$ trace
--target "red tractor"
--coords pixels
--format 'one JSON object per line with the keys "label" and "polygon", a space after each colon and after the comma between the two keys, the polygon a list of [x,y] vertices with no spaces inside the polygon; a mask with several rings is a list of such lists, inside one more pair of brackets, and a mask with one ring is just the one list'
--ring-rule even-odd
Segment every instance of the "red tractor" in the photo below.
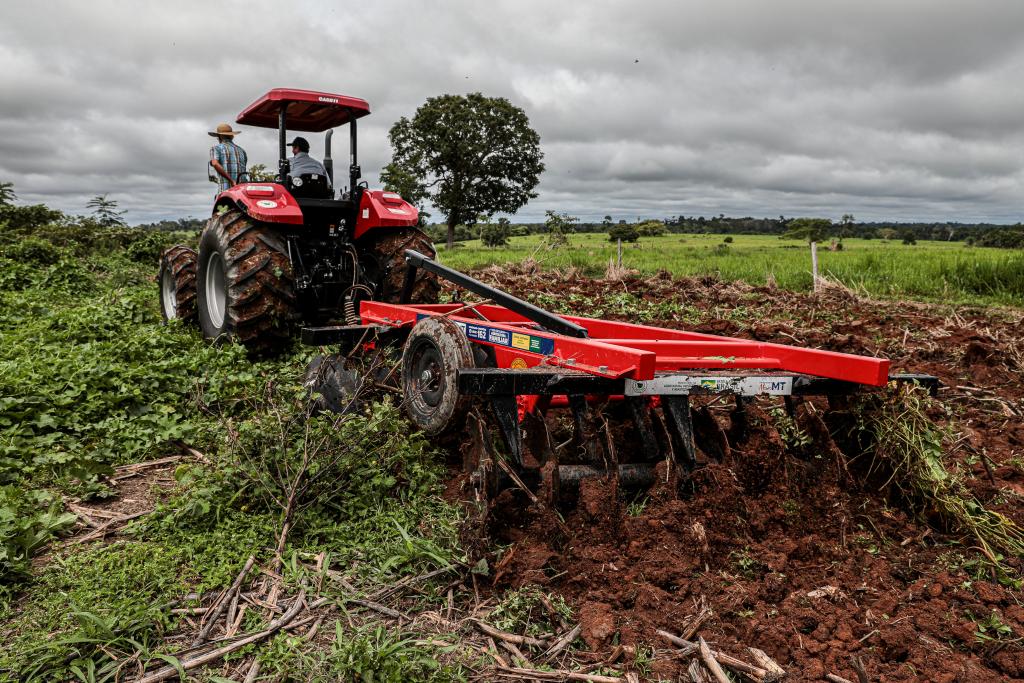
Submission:
{"label": "red tractor", "polygon": [[[162,254],[160,269],[161,308],[165,319],[197,320],[204,336],[210,340],[235,339],[254,352],[274,351],[285,343],[299,324],[357,323],[360,300],[396,302],[402,297],[407,268],[404,252],[410,248],[433,257],[433,244],[418,227],[418,210],[395,193],[368,189],[357,162],[357,120],[371,112],[366,100],[330,93],[279,88],[270,91],[245,109],[236,119],[239,124],[278,129],[280,158],[277,177],[271,182],[251,182],[245,177],[216,197],[213,213],[201,235],[198,253],[185,246],[173,247]],[[328,178],[312,174],[292,176],[286,154],[287,132],[326,132],[324,163]],[[332,129],[348,123],[350,132],[349,185],[343,191],[335,191],[331,143]],[[407,299],[413,303],[435,303],[439,289],[434,275],[421,271],[408,286]]]}

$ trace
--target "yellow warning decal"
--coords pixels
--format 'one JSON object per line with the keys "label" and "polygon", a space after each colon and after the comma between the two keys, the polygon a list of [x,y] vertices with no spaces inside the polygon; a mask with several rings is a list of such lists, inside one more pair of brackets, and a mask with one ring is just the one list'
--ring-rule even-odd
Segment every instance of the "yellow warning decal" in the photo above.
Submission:
{"label": "yellow warning decal", "polygon": [[516,333],[512,333],[511,347],[526,350],[530,350],[530,336]]}
{"label": "yellow warning decal", "polygon": [[520,357],[515,357],[511,363],[510,367],[513,369],[525,369],[528,367],[526,361]]}

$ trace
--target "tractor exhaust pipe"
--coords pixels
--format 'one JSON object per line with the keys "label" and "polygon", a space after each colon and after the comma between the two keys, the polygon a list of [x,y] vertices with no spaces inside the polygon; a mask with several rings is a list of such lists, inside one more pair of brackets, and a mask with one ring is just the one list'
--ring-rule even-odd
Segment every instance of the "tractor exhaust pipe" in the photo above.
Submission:
{"label": "tractor exhaust pipe", "polygon": [[325,143],[325,153],[323,163],[324,166],[330,181],[331,187],[333,190],[334,184],[334,173],[333,160],[331,156],[331,145],[333,130],[328,130],[326,134]]}

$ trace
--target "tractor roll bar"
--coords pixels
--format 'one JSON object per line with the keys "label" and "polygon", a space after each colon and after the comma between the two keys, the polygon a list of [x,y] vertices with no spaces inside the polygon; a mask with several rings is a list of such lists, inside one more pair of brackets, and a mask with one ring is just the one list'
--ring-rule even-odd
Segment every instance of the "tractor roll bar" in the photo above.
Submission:
{"label": "tractor roll bar", "polygon": [[414,250],[405,250],[405,255],[408,266],[400,301],[403,305],[408,303],[414,286],[416,269],[421,268],[476,294],[488,298],[494,302],[538,324],[552,332],[575,338],[587,338],[588,334],[586,329],[559,316],[484,283],[458,271],[446,267]]}
{"label": "tractor roll bar", "polygon": [[332,192],[334,187],[334,175],[333,160],[331,154],[331,144],[333,133],[333,129],[326,132],[325,141],[325,154],[323,164],[330,181]]}
{"label": "tractor roll bar", "polygon": [[281,182],[285,182],[287,176],[290,170],[290,166],[286,156],[286,111],[288,106],[288,102],[283,102],[279,110],[279,119],[278,123],[279,135],[279,174]]}
{"label": "tractor roll bar", "polygon": [[357,119],[353,119],[349,122],[350,130],[350,187],[349,192],[354,196],[356,186],[361,176],[361,170],[358,164],[357,155]]}

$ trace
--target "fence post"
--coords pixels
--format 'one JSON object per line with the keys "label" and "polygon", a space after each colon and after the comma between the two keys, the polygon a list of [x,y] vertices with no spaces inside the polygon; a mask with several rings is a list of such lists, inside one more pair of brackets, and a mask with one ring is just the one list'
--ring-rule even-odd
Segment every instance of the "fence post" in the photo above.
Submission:
{"label": "fence post", "polygon": [[622,240],[618,238],[617,243],[617,265],[620,269],[622,266]]}
{"label": "fence post", "polygon": [[814,292],[818,292],[819,286],[818,263],[817,244],[815,241],[811,241],[810,246],[811,251],[812,269],[813,288]]}

